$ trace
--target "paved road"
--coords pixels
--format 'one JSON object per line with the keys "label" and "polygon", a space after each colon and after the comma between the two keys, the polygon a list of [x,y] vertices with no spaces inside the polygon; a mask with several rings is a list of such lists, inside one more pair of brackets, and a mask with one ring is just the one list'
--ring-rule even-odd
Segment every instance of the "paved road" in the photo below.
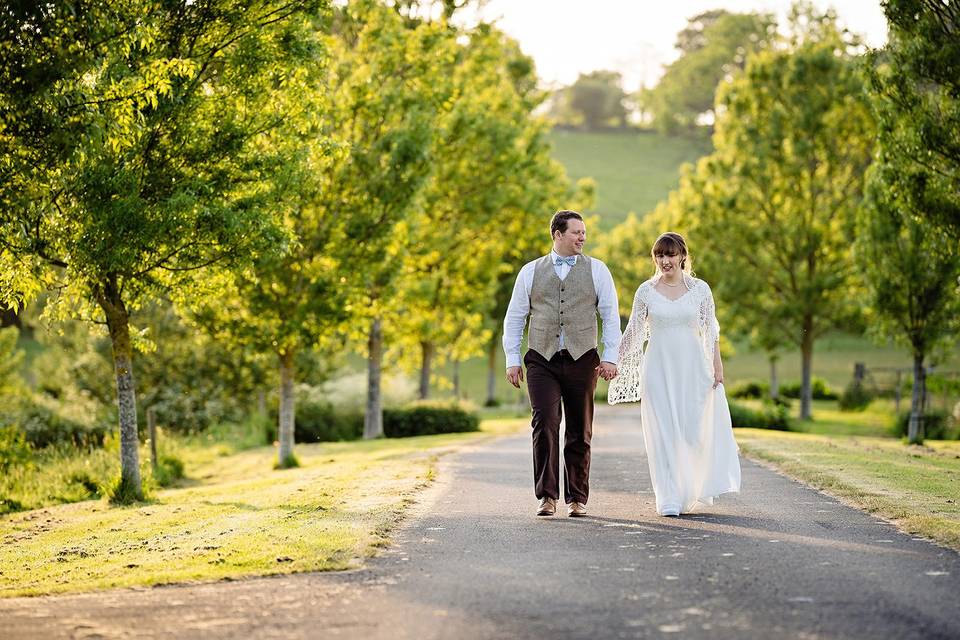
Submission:
{"label": "paved road", "polygon": [[960,638],[960,555],[897,532],[893,527],[745,460],[743,492],[695,515],[670,520],[655,516],[635,409],[604,409],[595,425],[592,488],[588,518],[535,518],[528,436],[511,437],[473,448],[443,462],[438,481],[427,493],[392,548],[361,570],[335,574],[312,574],[62,597],[0,600],[0,638],[416,638],[710,638]]}

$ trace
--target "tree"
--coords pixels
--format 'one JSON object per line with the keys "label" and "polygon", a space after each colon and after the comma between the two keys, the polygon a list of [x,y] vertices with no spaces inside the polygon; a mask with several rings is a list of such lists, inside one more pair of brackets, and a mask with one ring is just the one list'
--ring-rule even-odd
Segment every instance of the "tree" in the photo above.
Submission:
{"label": "tree", "polygon": [[106,324],[112,343],[120,427],[121,476],[113,495],[118,501],[142,497],[138,459],[138,435],[129,315],[157,291],[183,292],[197,269],[278,245],[282,234],[266,212],[258,178],[261,165],[270,158],[253,150],[251,142],[284,121],[272,107],[275,97],[285,91],[285,80],[320,54],[302,20],[323,3],[262,0],[155,4],[138,0],[118,0],[107,3],[67,2],[3,10],[0,153],[3,264],[13,267],[2,284],[7,301],[36,294],[42,284],[58,286],[62,313],[73,312]]}
{"label": "tree", "polygon": [[365,347],[368,370],[368,396],[365,414],[364,438],[383,436],[380,384],[384,345],[384,315],[395,295],[401,262],[406,222],[431,174],[433,140],[440,115],[450,109],[453,100],[451,77],[456,57],[456,34],[442,21],[405,23],[397,14],[372,1],[353,3],[340,10],[335,27],[335,60],[332,103],[337,110],[331,121],[337,125],[333,137],[343,151],[330,171],[324,173],[322,206],[318,214],[338,221],[342,229],[335,244],[330,245],[336,257],[337,273],[351,319],[345,328],[349,338]]}
{"label": "tree", "polygon": [[454,92],[458,97],[451,110],[440,118],[436,131],[433,171],[416,211],[404,226],[403,271],[391,309],[391,351],[399,355],[390,359],[409,369],[420,368],[420,398],[428,397],[433,367],[447,360],[457,362],[482,352],[493,329],[485,320],[494,301],[498,269],[511,245],[502,241],[505,228],[530,218],[530,202],[564,191],[567,181],[553,170],[554,162],[549,156],[545,124],[530,115],[541,97],[529,79],[534,73],[532,64],[506,36],[486,24],[470,31],[453,74]]}
{"label": "tree", "polygon": [[956,239],[960,238],[960,71],[960,7],[956,3],[937,0],[888,0],[882,3],[890,26],[890,42],[884,50],[871,52],[868,69],[872,90],[883,98],[882,108],[877,110],[879,138],[888,155],[901,158],[896,163],[902,173],[896,180],[897,189],[903,192],[902,206],[947,230]]}
{"label": "tree", "polygon": [[736,14],[721,10],[713,10],[695,16],[688,21],[688,26],[679,33],[676,46],[681,53],[679,58],[667,66],[664,75],[653,89],[644,91],[638,99],[651,114],[654,127],[665,132],[694,129],[703,122],[713,123],[714,100],[717,86],[726,78],[744,67],[749,55],[769,48],[776,37],[776,24],[771,14]]}
{"label": "tree", "polygon": [[871,158],[873,127],[852,50],[830,18],[807,13],[794,15],[794,34],[788,49],[761,53],[751,58],[744,73],[722,88],[718,96],[718,121],[714,139],[715,153],[700,160],[694,174],[696,233],[715,277],[714,292],[728,310],[750,325],[766,325],[787,343],[800,347],[802,362],[801,418],[811,418],[811,379],[813,347],[816,339],[829,329],[842,325],[855,311],[851,306],[858,284],[852,269],[851,241],[857,208],[862,198],[863,176]]}
{"label": "tree", "polygon": [[867,198],[859,216],[856,250],[858,267],[864,272],[873,329],[880,336],[892,338],[910,348],[913,359],[913,387],[908,437],[912,444],[923,440],[922,424],[925,398],[926,358],[939,347],[955,343],[960,324],[960,251],[955,240],[942,227],[928,223],[926,216],[909,208],[914,202],[907,191],[899,188],[906,170],[902,165],[911,163],[912,159],[886,155],[888,150],[881,148],[878,159],[868,173]]}
{"label": "tree", "polygon": [[624,101],[626,97],[622,87],[622,78],[618,72],[608,71],[596,71],[585,74],[580,74],[577,80],[570,86],[563,90],[563,102],[577,123],[589,130],[598,130],[613,126],[625,127],[627,114]]}

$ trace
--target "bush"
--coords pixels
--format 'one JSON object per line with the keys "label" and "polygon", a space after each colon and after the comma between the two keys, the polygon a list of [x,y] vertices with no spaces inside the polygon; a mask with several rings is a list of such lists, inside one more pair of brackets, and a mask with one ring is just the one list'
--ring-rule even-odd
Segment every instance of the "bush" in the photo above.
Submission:
{"label": "bush", "polygon": [[767,397],[769,394],[769,385],[764,382],[753,380],[748,380],[737,383],[729,391],[730,397],[745,399],[745,398],[760,399]]}
{"label": "bush", "polygon": [[[812,398],[818,400],[834,400],[838,399],[838,394],[832,390],[824,379],[817,377],[812,377],[811,382],[812,394]],[[787,398],[800,399],[801,386],[801,382],[786,382],[780,386],[780,393]]]}
{"label": "bush", "polygon": [[107,425],[101,422],[86,424],[64,417],[42,404],[28,401],[23,404],[19,417],[19,423],[27,441],[35,448],[42,448],[62,443],[84,448],[97,447],[101,446],[108,431]]}
{"label": "bush", "polygon": [[32,459],[32,453],[30,443],[28,443],[22,431],[15,425],[0,426],[0,472],[7,473],[10,468],[16,466],[23,466],[29,464]]}
{"label": "bush", "polygon": [[[295,425],[295,442],[316,442],[354,440],[363,437],[363,414],[353,411],[336,410],[330,403],[321,403],[311,402],[296,406]],[[275,421],[273,429],[277,429]]]}
{"label": "bush", "polygon": [[158,456],[157,467],[152,470],[152,476],[155,482],[161,487],[167,487],[171,485],[175,482],[185,477],[184,470],[184,463],[179,457],[168,454],[162,454]]}
{"label": "bush", "polygon": [[384,409],[384,432],[387,437],[405,437],[476,431],[479,430],[479,417],[457,405],[418,404],[409,407]]}
{"label": "bush", "polygon": [[[951,416],[946,412],[938,410],[933,410],[926,413],[924,417],[921,438],[926,439],[938,440],[959,439],[957,429],[953,426]],[[894,436],[904,437],[908,435],[910,411],[903,411],[896,417],[893,427]]]}
{"label": "bush", "polygon": [[838,406],[841,411],[862,411],[867,408],[874,398],[874,394],[865,388],[860,380],[853,379],[844,390],[839,399]]}
{"label": "bush", "polygon": [[732,425],[736,428],[756,428],[789,431],[791,426],[787,408],[779,404],[765,403],[762,410],[755,410],[737,403],[729,403]]}

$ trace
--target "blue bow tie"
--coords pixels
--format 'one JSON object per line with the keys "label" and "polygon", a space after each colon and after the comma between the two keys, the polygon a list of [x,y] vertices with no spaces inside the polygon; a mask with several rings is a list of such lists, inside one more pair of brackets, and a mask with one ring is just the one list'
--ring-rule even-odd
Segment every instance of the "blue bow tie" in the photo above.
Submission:
{"label": "blue bow tie", "polygon": [[573,267],[576,262],[576,256],[563,257],[557,256],[555,260],[556,267],[562,264],[566,263],[568,266]]}

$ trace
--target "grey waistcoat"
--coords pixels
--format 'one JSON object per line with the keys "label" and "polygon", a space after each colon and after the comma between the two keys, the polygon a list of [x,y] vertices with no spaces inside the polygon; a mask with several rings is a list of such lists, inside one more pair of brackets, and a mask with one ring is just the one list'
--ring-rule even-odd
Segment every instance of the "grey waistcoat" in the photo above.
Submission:
{"label": "grey waistcoat", "polygon": [[555,267],[549,254],[539,260],[535,268],[530,295],[530,317],[528,346],[549,361],[559,349],[559,339],[562,328],[564,336],[564,347],[574,359],[578,359],[586,352],[597,347],[598,324],[597,319],[598,298],[592,275],[592,260],[583,254],[579,256],[563,282],[557,275]]}

